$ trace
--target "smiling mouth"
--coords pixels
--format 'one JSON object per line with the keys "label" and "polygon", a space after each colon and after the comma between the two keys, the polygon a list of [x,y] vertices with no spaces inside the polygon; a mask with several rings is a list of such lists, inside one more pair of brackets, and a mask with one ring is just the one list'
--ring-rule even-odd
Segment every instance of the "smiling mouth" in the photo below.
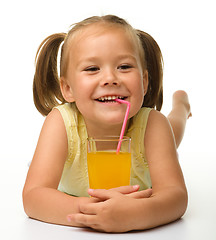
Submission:
{"label": "smiling mouth", "polygon": [[128,97],[118,96],[103,96],[105,97],[101,97],[97,99],[94,100],[101,102],[116,102],[115,99],[120,99],[124,100]]}

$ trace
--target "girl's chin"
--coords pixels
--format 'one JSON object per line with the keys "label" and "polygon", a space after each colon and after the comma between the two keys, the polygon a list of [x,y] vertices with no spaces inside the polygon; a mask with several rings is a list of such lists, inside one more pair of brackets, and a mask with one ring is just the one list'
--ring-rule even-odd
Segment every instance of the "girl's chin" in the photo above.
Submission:
{"label": "girl's chin", "polygon": [[[111,116],[106,116],[102,118],[100,122],[101,125],[109,127],[121,126],[123,124],[124,116],[123,117]],[[99,122],[98,123],[99,125]]]}

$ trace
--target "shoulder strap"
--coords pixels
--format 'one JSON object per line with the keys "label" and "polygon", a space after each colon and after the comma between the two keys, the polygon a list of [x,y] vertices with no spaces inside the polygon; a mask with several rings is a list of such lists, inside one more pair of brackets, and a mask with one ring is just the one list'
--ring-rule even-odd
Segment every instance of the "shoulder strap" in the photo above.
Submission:
{"label": "shoulder strap", "polygon": [[78,133],[78,111],[75,104],[67,103],[65,103],[65,104],[54,107],[59,110],[63,119],[65,126],[67,134],[68,142],[68,159],[72,157],[71,155],[74,151],[75,154],[78,150],[79,152],[79,143],[80,141]]}

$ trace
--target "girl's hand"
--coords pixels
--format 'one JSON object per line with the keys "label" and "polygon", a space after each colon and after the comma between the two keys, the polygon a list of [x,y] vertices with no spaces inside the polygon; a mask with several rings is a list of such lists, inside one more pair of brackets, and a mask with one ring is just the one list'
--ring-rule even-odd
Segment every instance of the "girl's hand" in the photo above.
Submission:
{"label": "girl's hand", "polygon": [[[123,186],[116,188],[110,189],[126,195],[127,196],[129,196],[135,198],[149,198],[152,194],[152,189],[142,190],[143,191],[138,191],[140,186],[138,185],[135,185],[131,186]],[[94,192],[95,194],[95,191]]]}
{"label": "girl's hand", "polygon": [[[90,204],[94,204],[100,202],[101,200],[97,198],[93,197],[89,198],[91,197],[76,197],[77,205],[76,213],[81,213],[80,210],[80,206],[84,206]],[[67,219],[70,224],[70,226],[79,227],[86,227],[86,226],[80,223],[73,221],[73,219],[69,217],[67,217]]]}
{"label": "girl's hand", "polygon": [[67,217],[68,221],[73,222],[78,226],[84,226],[92,228],[100,231],[111,232],[123,232],[131,230],[136,228],[135,224],[138,220],[134,221],[135,216],[137,216],[137,211],[140,211],[138,206],[140,202],[138,198],[147,198],[151,196],[151,190],[147,190],[139,192],[132,193],[126,194],[118,192],[121,191],[125,192],[125,190],[129,188],[123,187],[117,191],[114,189],[107,190],[99,189],[95,190],[89,189],[88,193],[94,198],[98,199],[100,201],[94,203],[84,204],[80,204],[79,213],[73,214],[69,214]]}

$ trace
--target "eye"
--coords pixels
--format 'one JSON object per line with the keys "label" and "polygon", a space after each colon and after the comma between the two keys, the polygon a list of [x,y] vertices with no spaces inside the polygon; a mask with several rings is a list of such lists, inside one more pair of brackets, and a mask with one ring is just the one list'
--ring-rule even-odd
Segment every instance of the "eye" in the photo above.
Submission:
{"label": "eye", "polygon": [[123,70],[127,70],[131,68],[132,68],[132,66],[128,64],[122,64],[124,65],[120,65],[118,68],[118,69]]}
{"label": "eye", "polygon": [[85,68],[84,71],[91,72],[95,72],[100,70],[99,67],[95,66],[92,66]]}

